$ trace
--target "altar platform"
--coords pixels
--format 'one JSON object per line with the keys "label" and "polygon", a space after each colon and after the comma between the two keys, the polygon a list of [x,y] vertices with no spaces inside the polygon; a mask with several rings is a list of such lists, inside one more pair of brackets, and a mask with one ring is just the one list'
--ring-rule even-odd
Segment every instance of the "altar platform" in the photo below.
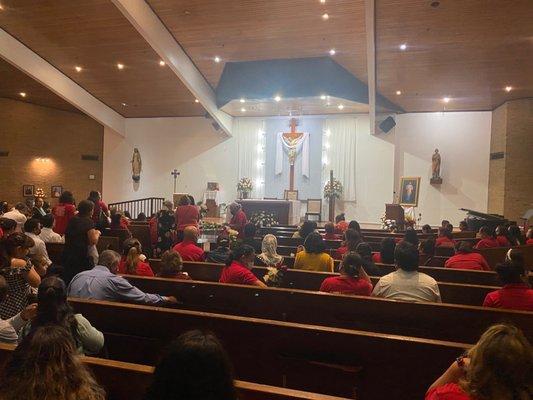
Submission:
{"label": "altar platform", "polygon": [[244,212],[249,220],[252,216],[252,215],[261,211],[270,213],[274,215],[280,225],[299,225],[300,221],[301,205],[300,201],[296,200],[270,200],[248,199],[237,200],[237,203],[241,204]]}

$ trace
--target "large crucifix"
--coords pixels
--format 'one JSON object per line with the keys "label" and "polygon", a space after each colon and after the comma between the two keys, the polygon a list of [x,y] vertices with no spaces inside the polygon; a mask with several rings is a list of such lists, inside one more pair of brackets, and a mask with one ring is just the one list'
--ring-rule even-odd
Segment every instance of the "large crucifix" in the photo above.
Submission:
{"label": "large crucifix", "polygon": [[289,190],[294,190],[294,181],[295,167],[294,167],[297,154],[296,148],[294,147],[303,136],[303,132],[297,132],[296,127],[298,126],[298,122],[296,118],[291,118],[290,123],[290,132],[283,133],[283,139],[289,146],[293,147],[289,151],[288,156],[290,168],[289,179]]}

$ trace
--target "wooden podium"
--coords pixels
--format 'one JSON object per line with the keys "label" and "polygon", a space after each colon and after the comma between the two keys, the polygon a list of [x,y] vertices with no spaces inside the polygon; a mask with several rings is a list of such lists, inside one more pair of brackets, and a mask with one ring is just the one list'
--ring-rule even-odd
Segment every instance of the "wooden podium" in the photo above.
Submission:
{"label": "wooden podium", "polygon": [[394,220],[396,221],[396,225],[400,231],[405,229],[405,225],[404,210],[402,206],[398,204],[386,204],[386,214],[385,212],[386,219]]}

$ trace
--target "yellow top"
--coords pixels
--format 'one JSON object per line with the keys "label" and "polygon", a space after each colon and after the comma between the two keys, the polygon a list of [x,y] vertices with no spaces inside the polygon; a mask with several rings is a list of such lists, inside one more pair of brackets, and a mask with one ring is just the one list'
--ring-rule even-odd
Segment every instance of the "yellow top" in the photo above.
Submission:
{"label": "yellow top", "polygon": [[325,253],[308,253],[304,250],[297,253],[294,264],[294,269],[298,269],[311,271],[332,272],[334,271],[334,263],[333,259],[329,254]]}

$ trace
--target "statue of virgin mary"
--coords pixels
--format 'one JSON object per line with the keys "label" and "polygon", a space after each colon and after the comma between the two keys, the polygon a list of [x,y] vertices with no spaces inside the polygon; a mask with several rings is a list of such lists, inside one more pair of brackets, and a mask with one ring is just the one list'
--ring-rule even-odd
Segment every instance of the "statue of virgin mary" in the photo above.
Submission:
{"label": "statue of virgin mary", "polygon": [[140,174],[142,170],[142,162],[140,153],[138,149],[139,148],[134,148],[134,152],[133,153],[131,162],[132,166],[132,178],[134,182],[139,182],[140,180]]}

